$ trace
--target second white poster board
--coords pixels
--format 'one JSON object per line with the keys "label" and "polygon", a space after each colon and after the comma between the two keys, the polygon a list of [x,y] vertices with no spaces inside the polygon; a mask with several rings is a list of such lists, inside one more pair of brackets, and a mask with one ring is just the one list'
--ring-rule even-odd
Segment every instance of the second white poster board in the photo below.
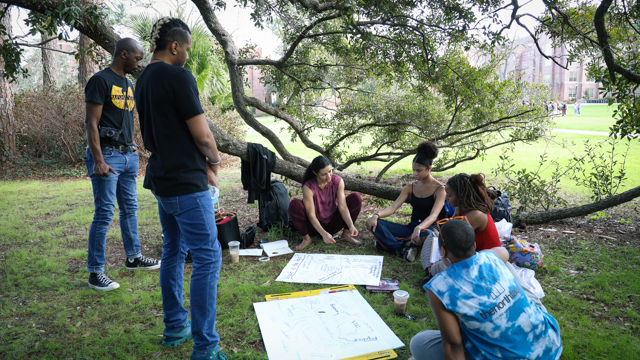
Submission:
{"label": "second white poster board", "polygon": [[311,254],[296,253],[287,264],[276,280],[282,282],[317,284],[326,284],[343,285],[347,284],[358,285],[379,285],[384,256],[356,255]]}

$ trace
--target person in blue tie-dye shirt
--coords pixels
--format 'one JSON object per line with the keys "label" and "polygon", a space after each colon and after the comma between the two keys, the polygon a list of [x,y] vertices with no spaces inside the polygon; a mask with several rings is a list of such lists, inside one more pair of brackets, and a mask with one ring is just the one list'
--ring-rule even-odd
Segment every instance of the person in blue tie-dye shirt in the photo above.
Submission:
{"label": "person in blue tie-dye shirt", "polygon": [[419,333],[411,340],[410,349],[416,360],[458,359],[559,359],[563,348],[559,327],[555,319],[527,298],[522,288],[505,265],[509,253],[502,247],[476,253],[474,247],[475,235],[473,229],[466,220],[451,220],[440,227],[440,238],[445,256],[451,263],[449,268],[433,277],[424,287],[440,330],[426,330]]}

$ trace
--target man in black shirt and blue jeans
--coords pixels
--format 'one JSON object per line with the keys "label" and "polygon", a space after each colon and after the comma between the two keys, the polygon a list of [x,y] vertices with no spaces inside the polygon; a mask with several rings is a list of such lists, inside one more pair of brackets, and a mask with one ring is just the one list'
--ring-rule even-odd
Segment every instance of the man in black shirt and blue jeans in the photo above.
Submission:
{"label": "man in black shirt and blue jeans", "polygon": [[[217,285],[221,263],[221,247],[218,241],[213,206],[208,189],[208,183],[218,186],[216,177],[221,159],[200,103],[196,81],[190,72],[184,68],[191,45],[190,29],[180,19],[165,17],[155,23],[151,32],[150,49],[153,53],[152,59],[136,82],[136,97],[142,134],[145,146],[152,154],[147,165],[144,187],[150,189],[157,198],[159,215],[163,230],[164,240],[160,278],[164,316],[163,344],[170,347],[177,346],[192,338],[194,342],[191,359],[231,359],[229,355],[222,352],[218,344],[220,337],[215,329]],[[193,264],[190,291],[191,322],[188,318],[189,312],[183,305],[183,273],[187,247],[191,252]]]}
{"label": "man in black shirt and blue jeans", "polygon": [[117,199],[120,211],[120,225],[124,249],[126,254],[125,267],[130,270],[154,270],[160,267],[159,261],[141,256],[137,220],[137,197],[136,180],[139,168],[137,146],[133,140],[133,112],[135,105],[132,83],[124,76],[138,68],[143,57],[143,50],[139,43],[128,37],[117,42],[113,61],[110,67],[98,72],[90,78],[85,89],[86,112],[85,119],[88,146],[85,161],[89,175],[92,181],[95,209],[94,218],[89,232],[87,270],[90,274],[89,287],[102,291],[110,291],[118,288],[119,284],[109,279],[104,273],[106,239],[107,231],[112,219]]}

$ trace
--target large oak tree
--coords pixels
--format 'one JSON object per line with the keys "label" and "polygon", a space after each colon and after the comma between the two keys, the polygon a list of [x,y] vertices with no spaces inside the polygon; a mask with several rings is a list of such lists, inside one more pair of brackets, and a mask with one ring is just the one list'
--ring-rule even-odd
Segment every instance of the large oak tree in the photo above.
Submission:
{"label": "large oak tree", "polygon": [[[259,122],[248,109],[253,106],[288,124],[289,136],[315,151],[328,157],[337,169],[345,169],[352,164],[364,161],[380,161],[391,165],[412,154],[417,143],[425,139],[437,141],[444,153],[435,165],[437,169],[449,168],[482,155],[486,149],[506,143],[536,139],[544,133],[546,122],[541,111],[522,103],[522,99],[540,103],[545,96],[541,89],[510,79],[500,82],[495,75],[496,60],[481,64],[469,63],[464,52],[469,49],[490,49],[500,38],[496,33],[477,24],[480,16],[496,17],[496,9],[504,8],[500,1],[481,1],[474,4],[462,1],[357,1],[323,2],[308,0],[243,2],[253,5],[253,18],[257,25],[275,24],[285,43],[283,54],[279,59],[256,59],[250,49],[239,49],[216,17],[216,6],[225,6],[223,1],[193,0],[205,23],[224,51],[235,108],[247,124],[269,140],[279,155],[275,172],[300,181],[307,160],[289,152],[276,134]],[[43,13],[49,13],[60,21],[75,27],[109,52],[113,51],[118,36],[96,14],[85,11],[70,11],[73,0],[14,0],[9,3]],[[280,102],[273,106],[244,93],[243,73],[247,66],[260,66],[267,81],[275,86]],[[345,177],[346,188],[393,200],[400,189],[374,182]],[[221,150],[246,159],[246,144],[212,125]],[[336,103],[326,112],[316,111],[328,101]],[[570,211],[554,216],[560,218],[577,214]],[[518,1],[514,0],[509,5],[518,10]],[[492,42],[484,40],[488,33]],[[515,10],[514,23],[519,21]],[[533,216],[524,221],[536,221]]]}

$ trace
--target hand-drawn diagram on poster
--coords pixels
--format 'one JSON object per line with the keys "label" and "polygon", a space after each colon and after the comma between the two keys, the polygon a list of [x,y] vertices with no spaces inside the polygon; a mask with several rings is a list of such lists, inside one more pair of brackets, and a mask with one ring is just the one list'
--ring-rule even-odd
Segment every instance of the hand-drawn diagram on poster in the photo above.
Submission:
{"label": "hand-drawn diagram on poster", "polygon": [[403,343],[390,329],[357,290],[265,302],[253,303],[264,342],[269,359],[295,359],[299,360],[342,359],[367,354],[372,352],[403,347]]}
{"label": "hand-drawn diagram on poster", "polygon": [[312,254],[306,254],[296,253],[285,267],[276,280],[282,282],[345,285],[343,284],[361,285],[378,285],[380,280],[384,256],[354,255]]}

